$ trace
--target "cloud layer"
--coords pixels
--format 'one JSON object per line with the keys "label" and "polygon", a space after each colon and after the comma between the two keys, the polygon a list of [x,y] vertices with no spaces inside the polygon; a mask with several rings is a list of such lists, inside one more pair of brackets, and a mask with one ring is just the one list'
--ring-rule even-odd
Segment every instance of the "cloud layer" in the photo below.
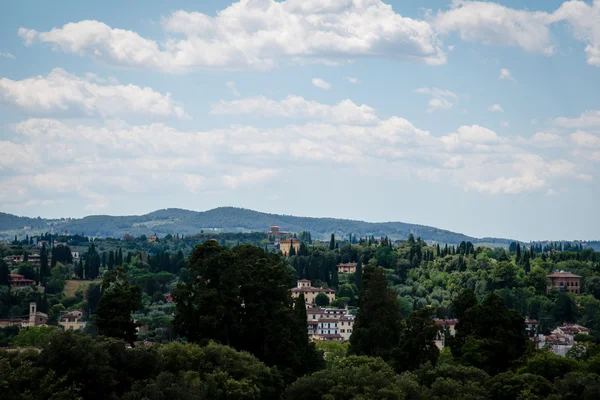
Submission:
{"label": "cloud layer", "polygon": [[89,75],[83,78],[73,75],[60,68],[55,68],[46,76],[39,76],[18,81],[11,80],[6,78],[0,78],[0,101],[17,106],[28,112],[39,114],[69,112],[80,115],[109,117],[113,116],[126,115],[131,113],[149,116],[168,117],[185,117],[185,112],[183,107],[172,99],[170,93],[162,94],[148,87],[144,88],[132,84],[128,85],[108,84],[94,75]]}
{"label": "cloud layer", "polygon": [[282,3],[271,0],[241,0],[220,11],[213,17],[197,12],[176,11],[163,20],[164,30],[173,36],[160,44],[133,31],[111,27],[99,21],[89,20],[69,23],[46,32],[39,32],[33,29],[21,28],[18,33],[28,45],[36,42],[49,43],[63,51],[86,55],[116,66],[147,68],[169,71],[178,71],[199,68],[243,68],[268,69],[285,62],[295,61],[337,63],[360,57],[381,57],[419,62],[436,65],[445,63],[446,57],[433,29],[428,22],[404,17],[394,12],[391,6],[379,0],[358,0],[320,1],[288,0]]}

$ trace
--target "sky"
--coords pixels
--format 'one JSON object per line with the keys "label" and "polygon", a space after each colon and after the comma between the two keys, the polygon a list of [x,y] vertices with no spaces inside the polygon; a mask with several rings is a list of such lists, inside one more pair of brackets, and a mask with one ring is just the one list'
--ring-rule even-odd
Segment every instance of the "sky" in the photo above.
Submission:
{"label": "sky", "polygon": [[221,206],[243,207],[271,213],[379,221],[400,221],[434,226],[479,237],[490,236],[524,240],[599,239],[600,214],[596,212],[600,183],[600,0],[532,0],[485,2],[455,0],[321,0],[93,1],[65,0],[56,2],[30,0],[0,4],[0,211],[32,217],[80,217],[92,214],[129,215],[174,207],[201,211]]}

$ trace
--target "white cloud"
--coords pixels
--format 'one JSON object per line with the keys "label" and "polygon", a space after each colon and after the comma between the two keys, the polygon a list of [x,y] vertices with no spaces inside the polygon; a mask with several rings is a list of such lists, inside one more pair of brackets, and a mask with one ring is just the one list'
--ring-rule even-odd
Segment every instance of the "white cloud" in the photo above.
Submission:
{"label": "white cloud", "polygon": [[510,122],[508,121],[501,121],[500,124],[501,126],[506,127],[510,127]]}
{"label": "white cloud", "polygon": [[289,96],[282,100],[278,101],[259,96],[260,97],[247,98],[231,101],[222,101],[212,106],[211,113],[217,115],[234,115],[239,114],[294,118],[300,118],[321,120],[333,123],[356,124],[370,124],[380,122],[371,107],[364,105],[358,105],[348,99],[341,102],[335,105],[329,105],[307,100],[299,96]]}
{"label": "white cloud", "polygon": [[501,68],[500,73],[498,79],[503,80],[510,80],[514,82],[516,82],[516,80],[512,77],[511,73],[508,69],[504,68]]}
{"label": "white cloud", "polygon": [[552,20],[551,15],[545,12],[517,10],[491,2],[453,0],[450,11],[440,11],[435,19],[434,24],[437,31],[444,34],[457,31],[463,41],[476,41],[487,44],[519,47],[529,52],[535,52],[549,55],[553,53],[553,46],[550,39],[550,32],[548,26]]}
{"label": "white cloud", "polygon": [[489,111],[496,112],[504,112],[503,108],[498,104],[492,104],[488,109]]}
{"label": "white cloud", "polygon": [[246,68],[265,69],[274,67],[283,62],[318,62],[337,63],[362,57],[380,57],[438,65],[447,62],[443,46],[429,22],[404,17],[394,12],[391,6],[380,0],[343,0],[332,2],[293,0],[282,2],[271,0],[241,0],[217,12],[215,17],[197,12],[176,11],[163,20],[163,27],[170,36],[162,45],[131,30],[113,28],[99,21],[89,20],[73,22],[46,32],[39,32],[33,29],[20,28],[18,32],[27,45],[37,42],[49,43],[59,50],[90,56],[111,65],[174,71],[202,68]]}
{"label": "white cloud", "polygon": [[230,81],[228,81],[227,83],[226,81],[226,86],[230,89],[232,94],[237,97],[241,97],[241,93],[237,90],[234,82]]}
{"label": "white cloud", "polygon": [[589,4],[583,1],[573,0],[564,2],[554,13],[553,16],[556,21],[567,21],[572,28],[574,34],[577,39],[586,43],[585,51],[588,64],[600,67],[600,1],[594,0]]}
{"label": "white cloud", "polygon": [[544,132],[537,132],[530,138],[529,143],[535,146],[540,147],[560,147],[564,145],[564,141],[562,137],[556,134]]}
{"label": "white cloud", "polygon": [[600,130],[600,110],[589,110],[582,113],[579,117],[575,118],[569,118],[563,117],[557,118],[553,121],[556,125],[567,128],[586,129]]}
{"label": "white cloud", "polygon": [[457,95],[450,91],[446,90],[442,90],[434,87],[435,88],[419,88],[414,90],[415,93],[422,94],[430,95],[432,97],[427,104],[429,105],[428,112],[433,112],[439,110],[447,110],[452,108],[455,104],[458,98]]}
{"label": "white cloud", "polygon": [[29,112],[40,113],[74,112],[86,115],[114,116],[119,115],[126,115],[130,113],[163,117],[175,116],[180,118],[185,116],[184,108],[172,99],[170,93],[162,94],[148,87],[143,88],[135,85],[105,85],[94,83],[100,79],[93,74],[82,78],[71,74],[60,68],[56,68],[46,76],[39,76],[18,81],[14,81],[6,78],[0,78],[0,101],[18,106]]}
{"label": "white cloud", "polygon": [[355,77],[346,77],[345,79],[349,82],[353,84],[358,84],[359,82],[359,80]]}
{"label": "white cloud", "polygon": [[15,59],[16,57],[12,54],[8,52],[0,52],[0,57],[8,58],[11,59]]}
{"label": "white cloud", "polygon": [[582,131],[578,131],[571,134],[570,137],[573,143],[580,147],[590,148],[593,147],[600,147],[600,138],[592,134]]}
{"label": "white cloud", "polygon": [[331,85],[327,82],[319,78],[313,78],[312,80],[312,84],[316,87],[327,90],[331,88]]}
{"label": "white cloud", "polygon": [[223,176],[222,180],[224,185],[233,189],[237,188],[244,185],[250,185],[260,183],[271,179],[275,177],[279,174],[278,170],[266,168],[247,168],[236,172],[235,174]]}

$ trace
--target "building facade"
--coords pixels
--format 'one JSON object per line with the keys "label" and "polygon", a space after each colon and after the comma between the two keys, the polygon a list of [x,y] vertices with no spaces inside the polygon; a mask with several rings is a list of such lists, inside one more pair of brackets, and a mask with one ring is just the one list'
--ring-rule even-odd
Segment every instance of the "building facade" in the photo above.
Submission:
{"label": "building facade", "polygon": [[308,335],[312,340],[317,341],[321,340],[328,341],[338,341],[345,342],[349,340],[353,330],[353,326],[355,317],[349,314],[348,309],[316,308],[308,308],[307,313]]}
{"label": "building facade", "polygon": [[35,283],[33,280],[27,279],[22,275],[16,274],[9,274],[10,285],[14,288],[31,286]]}
{"label": "building facade", "polygon": [[82,321],[83,316],[83,312],[78,310],[72,311],[65,314],[61,315],[59,322],[59,325],[64,331],[69,330],[83,330],[86,326],[86,322]]}
{"label": "building facade", "polygon": [[293,246],[296,254],[298,254],[300,248],[301,242],[300,240],[296,239],[285,239],[287,240],[282,240],[279,244],[280,248],[280,252],[287,257],[290,253],[292,245]]}
{"label": "building facade", "polygon": [[357,263],[342,263],[337,265],[338,271],[338,273],[342,274],[351,274],[356,272],[356,269]]}
{"label": "building facade", "polygon": [[306,306],[314,304],[315,299],[320,293],[324,293],[329,299],[331,303],[335,298],[335,290],[333,289],[312,287],[312,284],[310,280],[297,280],[297,287],[292,289],[292,297],[297,298],[301,293],[304,294]]}
{"label": "building facade", "polygon": [[576,294],[581,294],[581,289],[580,285],[581,283],[581,276],[576,275],[569,272],[561,271],[559,272],[555,272],[547,276],[547,293],[550,293],[554,288],[558,289],[562,291],[567,291]]}

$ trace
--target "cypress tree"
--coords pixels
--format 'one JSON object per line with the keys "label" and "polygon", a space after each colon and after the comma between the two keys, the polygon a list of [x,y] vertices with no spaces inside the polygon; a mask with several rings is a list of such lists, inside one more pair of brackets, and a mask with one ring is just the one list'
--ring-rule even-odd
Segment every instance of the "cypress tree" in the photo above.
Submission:
{"label": "cypress tree", "polygon": [[516,262],[519,263],[520,263],[521,259],[521,248],[519,243],[517,243],[516,252]]}
{"label": "cypress tree", "polygon": [[386,360],[391,360],[394,348],[398,345],[401,332],[401,321],[399,305],[396,292],[388,287],[385,271],[380,267],[370,267],[365,269],[359,304],[359,309],[350,340],[349,353],[355,355],[364,355],[374,357],[380,357]]}
{"label": "cypress tree", "polygon": [[48,256],[45,243],[44,243],[40,252],[40,278],[39,278],[42,285],[45,285],[45,279],[50,273],[48,263]]}
{"label": "cypress tree", "polygon": [[335,248],[335,237],[333,233],[332,232],[331,237],[329,247],[330,250],[334,250]]}
{"label": "cypress tree", "polygon": [[4,261],[4,260],[0,259],[0,286],[8,286],[10,285],[10,281],[9,277],[10,271],[7,265]]}

